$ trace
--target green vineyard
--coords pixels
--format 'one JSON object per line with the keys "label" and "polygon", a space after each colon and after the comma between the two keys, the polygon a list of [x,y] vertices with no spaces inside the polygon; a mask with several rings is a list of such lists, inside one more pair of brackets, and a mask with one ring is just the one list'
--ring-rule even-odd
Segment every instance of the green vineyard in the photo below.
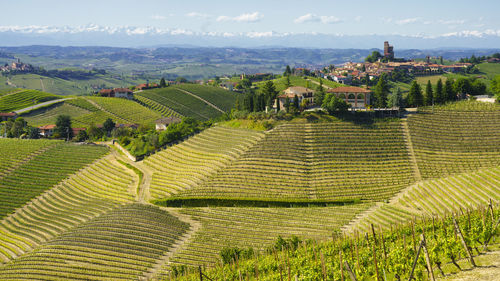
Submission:
{"label": "green vineyard", "polygon": [[0,96],[0,112],[9,112],[25,108],[44,102],[61,98],[62,97],[51,94],[34,90],[24,90],[17,92],[13,92],[13,93]]}

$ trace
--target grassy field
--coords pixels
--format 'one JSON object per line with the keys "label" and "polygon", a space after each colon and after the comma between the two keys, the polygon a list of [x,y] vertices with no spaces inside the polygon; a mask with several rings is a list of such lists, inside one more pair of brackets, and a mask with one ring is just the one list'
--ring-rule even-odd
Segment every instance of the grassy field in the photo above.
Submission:
{"label": "grassy field", "polygon": [[0,112],[9,112],[21,109],[40,103],[61,98],[62,97],[51,94],[34,90],[24,90],[19,92],[12,94],[0,96]]}

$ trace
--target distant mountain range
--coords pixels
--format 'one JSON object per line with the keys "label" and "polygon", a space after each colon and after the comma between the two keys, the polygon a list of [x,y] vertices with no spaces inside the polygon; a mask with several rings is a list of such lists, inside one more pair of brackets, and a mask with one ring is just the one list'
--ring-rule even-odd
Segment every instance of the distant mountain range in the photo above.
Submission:
{"label": "distant mountain range", "polygon": [[167,46],[187,46],[255,48],[265,46],[270,47],[323,48],[346,49],[344,48],[367,49],[380,47],[383,41],[389,40],[398,49],[468,48],[500,48],[500,30],[470,31],[455,32],[438,36],[416,35],[412,36],[402,35],[344,35],[338,34],[304,33],[250,32],[243,33],[197,32],[180,29],[161,29],[153,27],[106,27],[95,25],[88,25],[79,27],[24,26],[0,26],[0,44],[7,46],[42,45],[87,46],[140,47]]}

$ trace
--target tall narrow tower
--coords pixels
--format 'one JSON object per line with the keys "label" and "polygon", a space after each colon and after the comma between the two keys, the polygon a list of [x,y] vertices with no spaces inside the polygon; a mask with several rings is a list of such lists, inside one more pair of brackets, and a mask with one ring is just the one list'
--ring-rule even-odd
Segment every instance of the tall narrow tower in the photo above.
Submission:
{"label": "tall narrow tower", "polygon": [[384,57],[391,60],[392,59],[394,59],[394,55],[393,46],[389,45],[389,43],[390,42],[386,41],[384,43]]}

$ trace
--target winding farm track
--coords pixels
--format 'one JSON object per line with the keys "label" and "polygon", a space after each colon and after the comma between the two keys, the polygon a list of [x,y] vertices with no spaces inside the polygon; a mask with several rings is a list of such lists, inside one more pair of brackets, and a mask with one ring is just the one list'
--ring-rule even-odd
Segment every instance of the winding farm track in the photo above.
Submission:
{"label": "winding farm track", "polygon": [[193,97],[198,99],[212,107],[217,110],[221,112],[221,113],[225,113],[225,111],[224,111],[215,105],[200,97],[190,92],[180,88],[176,88],[180,91],[192,96]]}
{"label": "winding farm track", "polygon": [[410,159],[411,164],[414,172],[415,174],[415,178],[417,181],[421,181],[422,177],[418,166],[415,154],[413,147],[413,145],[410,134],[408,125],[407,118],[403,118],[405,119],[402,119],[402,127],[405,141]]}
{"label": "winding farm track", "polygon": [[30,106],[19,110],[13,111],[18,114],[19,114],[36,109],[47,106],[53,104],[59,103],[68,100],[75,99],[73,98],[65,98],[61,99],[53,100]]}

